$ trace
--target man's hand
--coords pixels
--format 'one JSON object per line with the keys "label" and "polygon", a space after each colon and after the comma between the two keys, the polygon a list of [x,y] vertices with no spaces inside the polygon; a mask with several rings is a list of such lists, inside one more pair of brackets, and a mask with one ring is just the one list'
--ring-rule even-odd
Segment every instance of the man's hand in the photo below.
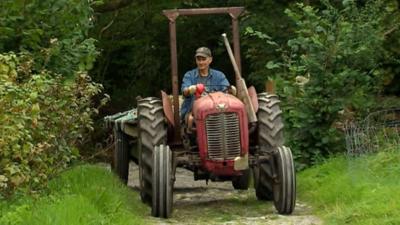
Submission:
{"label": "man's hand", "polygon": [[235,86],[231,85],[228,89],[228,93],[229,93],[235,96],[237,95],[237,90]]}
{"label": "man's hand", "polygon": [[186,96],[193,95],[196,91],[196,85],[192,85],[188,87],[189,88],[184,89],[183,95]]}

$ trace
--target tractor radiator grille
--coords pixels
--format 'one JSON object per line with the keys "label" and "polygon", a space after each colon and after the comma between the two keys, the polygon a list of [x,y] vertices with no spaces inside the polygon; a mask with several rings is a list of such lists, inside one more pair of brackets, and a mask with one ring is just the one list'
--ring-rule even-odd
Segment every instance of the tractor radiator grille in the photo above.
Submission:
{"label": "tractor radiator grille", "polygon": [[221,113],[217,114],[212,114],[207,117],[206,122],[206,131],[208,147],[208,158],[212,160],[233,160],[235,157],[240,156],[241,147],[240,142],[240,132],[239,119],[237,113]]}

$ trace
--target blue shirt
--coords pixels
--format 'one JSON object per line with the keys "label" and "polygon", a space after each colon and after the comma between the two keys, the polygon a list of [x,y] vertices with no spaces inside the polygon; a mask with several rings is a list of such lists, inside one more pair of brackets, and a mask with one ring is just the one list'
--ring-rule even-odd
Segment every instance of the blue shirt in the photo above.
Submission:
{"label": "blue shirt", "polygon": [[[222,91],[226,90],[229,85],[229,83],[224,74],[220,71],[212,69],[210,69],[206,80],[204,84],[206,92],[211,92]],[[181,89],[182,95],[184,89],[189,87],[189,86],[198,84],[200,75],[199,71],[196,67],[195,69],[189,71],[185,73],[182,84]],[[194,95],[190,95],[185,97],[182,105],[180,115],[182,120],[186,114],[191,110],[194,100]]]}

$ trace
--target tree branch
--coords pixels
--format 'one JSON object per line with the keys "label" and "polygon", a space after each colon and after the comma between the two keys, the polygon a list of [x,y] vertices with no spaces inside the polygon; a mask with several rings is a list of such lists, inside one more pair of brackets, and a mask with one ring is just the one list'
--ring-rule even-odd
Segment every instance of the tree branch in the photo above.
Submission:
{"label": "tree branch", "polygon": [[114,22],[114,21],[118,15],[119,13],[118,9],[116,12],[115,10],[114,16],[110,22],[104,27],[100,30],[99,37],[100,40],[101,38],[103,33],[110,27],[111,27],[111,26]]}
{"label": "tree branch", "polygon": [[388,30],[389,31],[384,32],[383,36],[386,38],[386,36],[387,36],[392,33],[398,29],[400,24],[396,24],[395,26]]}
{"label": "tree branch", "polygon": [[102,13],[114,11],[125,7],[128,6],[134,2],[134,0],[108,0],[110,1],[106,1],[104,4],[98,5],[92,5],[92,9],[93,8],[95,12]]}

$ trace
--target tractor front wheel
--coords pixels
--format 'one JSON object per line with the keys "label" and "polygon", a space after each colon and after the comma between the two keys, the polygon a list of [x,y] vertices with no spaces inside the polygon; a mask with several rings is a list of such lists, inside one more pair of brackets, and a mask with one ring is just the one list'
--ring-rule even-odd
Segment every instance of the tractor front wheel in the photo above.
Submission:
{"label": "tractor front wheel", "polygon": [[152,204],[152,216],[157,217],[165,218],[169,218],[171,214],[172,210],[173,200],[173,182],[174,184],[173,175],[173,158],[172,153],[169,147],[165,145],[161,145],[155,147],[153,155],[153,176],[152,181],[153,181]]}
{"label": "tractor front wheel", "polygon": [[258,163],[253,169],[253,174],[254,186],[257,198],[259,200],[269,201],[273,199],[273,192],[272,188],[273,177],[271,165],[269,162],[261,162],[263,163]]}
{"label": "tractor front wheel", "polygon": [[296,198],[296,184],[295,171],[293,159],[291,151],[288,147],[283,146],[279,147],[277,152],[274,156],[276,171],[277,176],[273,184],[273,189],[274,203],[275,207],[280,214],[291,214],[294,210]]}

